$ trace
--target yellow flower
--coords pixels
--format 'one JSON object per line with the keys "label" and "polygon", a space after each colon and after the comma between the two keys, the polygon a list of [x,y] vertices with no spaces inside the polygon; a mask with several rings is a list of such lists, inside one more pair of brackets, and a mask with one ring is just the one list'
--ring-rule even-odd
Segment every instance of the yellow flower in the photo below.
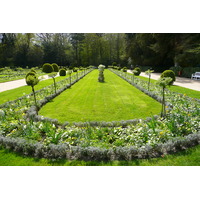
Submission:
{"label": "yellow flower", "polygon": [[186,96],[186,94],[183,95]]}
{"label": "yellow flower", "polygon": [[160,134],[161,136],[163,133],[163,131],[161,131]]}

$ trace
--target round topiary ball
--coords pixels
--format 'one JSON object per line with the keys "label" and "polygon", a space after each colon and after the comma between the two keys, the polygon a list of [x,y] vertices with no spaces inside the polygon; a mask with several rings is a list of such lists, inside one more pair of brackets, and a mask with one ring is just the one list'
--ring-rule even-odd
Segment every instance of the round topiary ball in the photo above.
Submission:
{"label": "round topiary ball", "polygon": [[61,76],[66,76],[66,70],[64,69],[60,69],[59,74]]}
{"label": "round topiary ball", "polygon": [[137,66],[134,70],[134,74],[135,76],[139,76],[141,72],[141,69],[138,67]]}
{"label": "round topiary ball", "polygon": [[171,86],[176,79],[174,71],[170,70],[166,70],[161,74],[161,78],[168,77],[172,78],[172,81],[170,83]]}
{"label": "round topiary ball", "polygon": [[54,72],[58,72],[59,70],[59,66],[55,63],[52,64],[54,71]]}
{"label": "round topiary ball", "polygon": [[43,64],[42,71],[46,73],[50,73],[54,71],[54,69],[52,65],[48,63],[44,63],[46,64]]}

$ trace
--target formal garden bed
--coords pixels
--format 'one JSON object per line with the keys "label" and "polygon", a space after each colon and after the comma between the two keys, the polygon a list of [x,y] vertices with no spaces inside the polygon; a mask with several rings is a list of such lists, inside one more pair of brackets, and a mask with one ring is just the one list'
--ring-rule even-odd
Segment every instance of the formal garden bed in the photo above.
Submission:
{"label": "formal garden bed", "polygon": [[[99,160],[131,160],[135,158],[149,158],[156,157],[188,148],[196,145],[200,143],[200,123],[199,119],[200,111],[200,101],[197,99],[193,99],[181,94],[174,93],[166,89],[167,112],[165,117],[156,116],[150,117],[146,120],[139,119],[135,120],[116,122],[101,122],[102,127],[99,123],[93,122],[97,126],[91,127],[92,123],[80,123],[71,125],[65,124],[60,125],[57,120],[45,118],[37,115],[37,111],[35,106],[33,106],[33,101],[32,96],[28,95],[14,101],[1,105],[0,116],[1,123],[0,144],[6,148],[28,155],[36,157],[41,157],[53,159],[59,159],[63,158],[70,159]],[[126,73],[112,69],[112,71],[145,93],[158,101],[162,101],[161,88],[157,85],[151,84],[148,89],[148,82],[139,79]],[[57,94],[51,87],[42,89],[37,93],[38,105],[41,107],[50,101],[70,86],[69,78],[57,84]],[[77,81],[77,77],[74,76],[73,84]]]}

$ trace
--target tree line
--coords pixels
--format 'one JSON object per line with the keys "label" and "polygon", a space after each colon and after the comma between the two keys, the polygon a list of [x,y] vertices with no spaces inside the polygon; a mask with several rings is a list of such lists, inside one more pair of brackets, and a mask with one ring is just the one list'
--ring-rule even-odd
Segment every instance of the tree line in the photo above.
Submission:
{"label": "tree line", "polygon": [[139,66],[152,66],[158,71],[163,71],[163,70],[173,66],[190,67],[197,67],[200,63],[200,34],[190,33],[0,33],[0,67],[10,66],[31,67],[40,66],[44,63],[56,63],[61,66],[86,66],[91,65],[98,66],[99,64],[110,65],[114,63],[120,66],[132,67]]}

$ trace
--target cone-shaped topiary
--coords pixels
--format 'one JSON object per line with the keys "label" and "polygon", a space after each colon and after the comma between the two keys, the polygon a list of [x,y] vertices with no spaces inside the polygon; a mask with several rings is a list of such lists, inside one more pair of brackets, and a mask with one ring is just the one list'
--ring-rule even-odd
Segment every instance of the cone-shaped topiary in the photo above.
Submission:
{"label": "cone-shaped topiary", "polygon": [[52,65],[48,63],[44,63],[46,64],[43,64],[42,71],[46,73],[50,73],[54,71],[54,69]]}
{"label": "cone-shaped topiary", "polygon": [[60,69],[59,74],[61,76],[66,76],[66,70],[64,69]]}
{"label": "cone-shaped topiary", "polygon": [[168,77],[170,77],[172,79],[170,83],[171,86],[176,79],[175,74],[172,70],[166,70],[161,74],[161,78]]}
{"label": "cone-shaped topiary", "polygon": [[59,70],[59,66],[55,63],[52,64],[54,72],[58,72]]}

